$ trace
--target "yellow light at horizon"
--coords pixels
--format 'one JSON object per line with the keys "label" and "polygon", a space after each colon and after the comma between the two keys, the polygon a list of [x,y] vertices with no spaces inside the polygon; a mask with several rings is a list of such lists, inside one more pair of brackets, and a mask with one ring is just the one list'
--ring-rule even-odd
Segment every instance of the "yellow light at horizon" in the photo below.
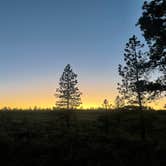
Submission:
{"label": "yellow light at horizon", "polygon": [[[54,96],[52,97],[48,98],[40,97],[36,97],[38,98],[33,97],[30,99],[26,101],[24,97],[24,99],[16,98],[18,99],[13,102],[12,100],[14,100],[11,98],[7,101],[2,100],[1,103],[4,103],[0,105],[0,108],[7,107],[5,106],[12,108],[21,108],[23,109],[28,108],[32,108],[36,107],[41,108],[53,108],[55,105],[55,100]],[[102,99],[98,100],[99,99],[92,98],[91,101],[84,101],[84,103],[79,107],[82,108],[86,109],[93,108],[97,108],[101,107],[102,101]],[[148,104],[148,106],[150,106],[155,109],[160,110],[158,109],[163,109],[164,103],[165,105],[165,99],[161,99],[163,100],[159,101]]]}
{"label": "yellow light at horizon", "polygon": [[[38,86],[31,88],[18,91],[17,89],[12,91],[12,93],[8,92],[9,93],[3,93],[0,98],[0,108],[6,107],[17,108],[32,108],[36,106],[42,108],[51,108],[55,106],[56,99],[54,95],[55,91],[52,91],[55,89],[53,83],[52,86],[44,85],[47,87]],[[81,88],[83,92],[82,99],[83,105],[82,103],[81,107],[86,108],[96,108],[101,107],[102,104],[104,99],[108,99],[113,105],[116,95],[117,95],[117,91],[115,90],[113,91],[107,86],[104,87],[97,85],[92,88],[83,87]],[[166,103],[166,98],[164,98],[147,105],[154,107],[156,109],[162,109],[163,107]],[[50,88],[45,88],[48,87]]]}

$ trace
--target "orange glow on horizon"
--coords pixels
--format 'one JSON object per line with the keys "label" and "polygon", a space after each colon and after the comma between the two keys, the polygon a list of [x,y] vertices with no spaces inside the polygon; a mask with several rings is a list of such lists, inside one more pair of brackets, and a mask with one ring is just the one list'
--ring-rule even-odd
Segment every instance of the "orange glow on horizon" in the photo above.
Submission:
{"label": "orange glow on horizon", "polygon": [[[51,108],[55,107],[56,99],[54,95],[55,91],[55,84],[53,83],[46,83],[52,86],[45,86],[50,88],[45,88],[41,85],[37,85],[31,89],[31,85],[28,89],[25,88],[21,90],[15,89],[9,92],[10,91],[4,91],[0,98],[0,108],[8,107],[13,108],[23,108],[21,109],[30,108],[34,108],[35,106],[39,108]],[[80,88],[83,93],[82,98],[82,100],[83,104],[79,107],[82,108],[96,108],[101,107],[104,100],[105,99],[109,99],[110,103],[114,105],[114,101],[117,95],[117,93],[116,88],[113,88],[113,84],[111,89],[110,90],[110,85],[103,85],[99,84],[101,85],[96,85],[91,88],[83,87]],[[158,100],[150,104],[146,105],[151,106],[156,109],[163,109],[163,107],[166,103],[166,99],[165,98]],[[112,90],[112,89],[115,89],[116,90]]]}
{"label": "orange glow on horizon", "polygon": [[[14,88],[9,86],[7,87],[4,86],[4,88],[0,97],[0,108],[6,107],[15,108],[32,108],[36,107],[45,108],[51,108],[55,106],[56,100],[54,94],[58,86],[58,82],[54,82],[54,80],[52,81],[45,81],[42,85],[41,82],[32,83],[28,85],[27,86],[23,84],[22,87],[18,87]],[[84,86],[79,87],[81,92],[83,92],[83,94],[81,97],[83,104],[79,107],[88,108],[94,107],[93,108],[101,107],[102,104],[104,99],[108,99],[109,101],[113,102],[116,95],[116,91],[112,91],[109,85],[98,84],[98,85],[93,86],[91,85],[95,83],[91,83],[89,86],[89,82],[84,82]]]}
{"label": "orange glow on horizon", "polygon": [[[54,96],[50,97],[46,96],[35,97],[37,96],[32,97],[26,96],[28,97],[23,96],[25,97],[19,96],[21,97],[16,97],[18,98],[13,101],[13,99],[12,97],[7,100],[1,100],[1,103],[4,103],[0,105],[0,108],[8,107],[13,108],[22,108],[22,109],[38,107],[36,108],[53,108],[55,105],[56,100]],[[98,108],[102,106],[102,103],[104,99],[103,96],[96,97],[94,96],[90,96],[87,98],[82,97],[83,104],[79,107],[82,108],[86,109],[91,108]],[[164,99],[162,99],[146,105],[150,106],[155,109],[163,109],[163,107],[165,103],[166,100]],[[112,104],[114,104],[114,100],[112,98],[111,103]]]}

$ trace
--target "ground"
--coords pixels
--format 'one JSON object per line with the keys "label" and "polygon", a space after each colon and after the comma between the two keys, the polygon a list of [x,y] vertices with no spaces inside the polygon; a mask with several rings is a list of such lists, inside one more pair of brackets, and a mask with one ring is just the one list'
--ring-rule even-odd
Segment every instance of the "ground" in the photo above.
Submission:
{"label": "ground", "polygon": [[114,165],[118,166],[141,165],[166,165],[166,161],[165,157],[166,151],[166,112],[162,111],[157,112],[153,111],[140,112],[138,111],[116,112],[104,111],[92,111],[87,111],[27,111],[4,111],[0,112],[0,145],[1,163],[4,163],[5,165],[20,166],[38,165],[43,166],[55,165],[90,166],[94,165],[101,166]]}

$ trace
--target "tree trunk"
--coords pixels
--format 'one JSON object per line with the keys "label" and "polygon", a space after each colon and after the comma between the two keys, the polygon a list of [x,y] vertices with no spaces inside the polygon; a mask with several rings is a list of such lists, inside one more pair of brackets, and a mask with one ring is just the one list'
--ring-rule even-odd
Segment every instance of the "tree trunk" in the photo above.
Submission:
{"label": "tree trunk", "polygon": [[[140,82],[139,77],[139,70],[137,65],[136,68],[136,86],[137,94],[138,102],[140,110],[141,112],[142,110],[142,102],[140,88],[139,80]],[[135,54],[136,64],[138,64],[137,55],[137,53],[135,49]]]}
{"label": "tree trunk", "polygon": [[138,100],[140,111],[142,111],[142,101],[140,92],[138,90]]}

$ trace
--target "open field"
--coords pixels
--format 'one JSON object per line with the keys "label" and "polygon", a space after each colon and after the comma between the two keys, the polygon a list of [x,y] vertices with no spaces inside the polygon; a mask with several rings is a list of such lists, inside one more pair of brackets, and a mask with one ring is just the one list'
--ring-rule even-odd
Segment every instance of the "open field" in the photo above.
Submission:
{"label": "open field", "polygon": [[162,111],[156,112],[152,111],[142,113],[138,112],[117,112],[95,111],[73,111],[69,113],[64,111],[52,111],[48,112],[36,111],[14,111],[6,112],[0,112],[0,143],[1,163],[4,163],[5,165],[20,166],[38,165],[42,166],[55,165],[70,165],[74,166],[77,165],[81,166],[86,165],[90,166],[93,165],[102,166],[111,165],[121,166],[136,165],[166,165],[166,160],[165,156],[166,152],[166,112]]}

